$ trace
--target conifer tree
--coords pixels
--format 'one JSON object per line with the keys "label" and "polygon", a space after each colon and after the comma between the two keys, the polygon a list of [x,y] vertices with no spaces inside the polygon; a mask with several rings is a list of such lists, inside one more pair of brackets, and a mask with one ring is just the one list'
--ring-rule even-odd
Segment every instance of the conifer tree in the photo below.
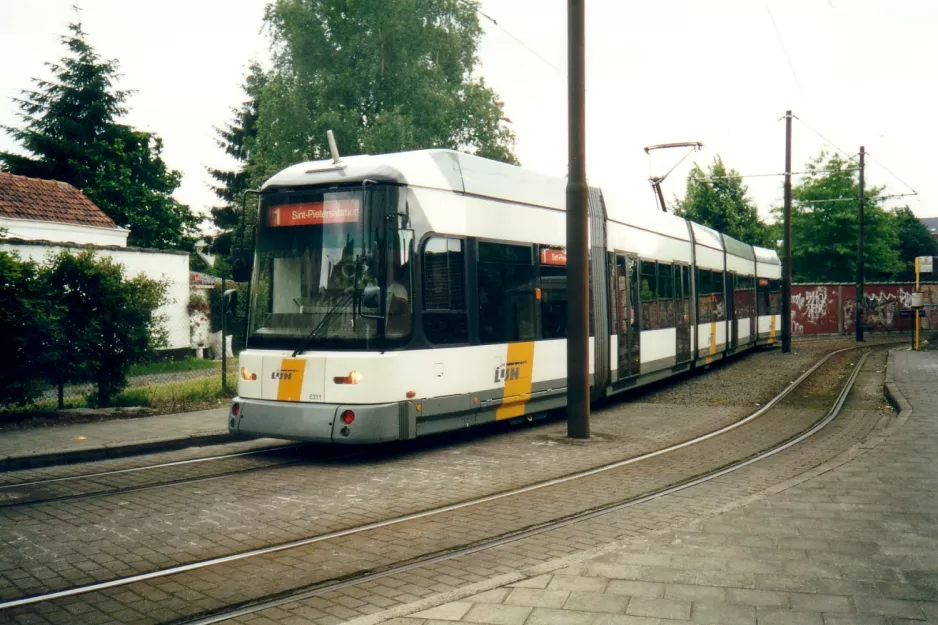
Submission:
{"label": "conifer tree", "polygon": [[49,80],[34,79],[36,89],[22,91],[23,97],[13,99],[20,109],[21,127],[1,127],[18,142],[25,153],[0,152],[0,170],[19,175],[63,181],[81,190],[120,226],[130,229],[129,243],[136,246],[164,248],[189,247],[198,220],[187,208],[171,196],[181,182],[181,173],[168,168],[162,158],[162,140],[154,134],[137,130],[118,121],[127,113],[126,102],[131,92],[115,88],[118,66],[117,60],[102,60],[90,45],[79,21],[69,24],[70,33],[62,38],[68,53],[57,63],[47,63],[53,77]]}

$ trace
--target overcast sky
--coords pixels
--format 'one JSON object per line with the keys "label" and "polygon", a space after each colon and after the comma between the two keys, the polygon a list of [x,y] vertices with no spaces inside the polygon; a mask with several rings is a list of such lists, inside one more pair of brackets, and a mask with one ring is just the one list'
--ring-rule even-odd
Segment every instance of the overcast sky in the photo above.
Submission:
{"label": "overcast sky", "polygon": [[[886,185],[891,193],[918,191],[918,197],[901,198],[920,216],[938,215],[938,178],[933,173],[938,134],[933,112],[936,105],[935,61],[938,57],[938,1],[925,0],[657,0],[652,2],[587,0],[587,166],[591,184],[616,188],[639,210],[655,210],[648,175],[666,173],[685,153],[677,149],[647,157],[643,146],[676,141],[701,141],[706,147],[686,160],[664,183],[666,199],[683,194],[687,171],[694,160],[707,165],[717,153],[743,174],[770,174],[784,170],[784,111],[789,108],[805,123],[794,122],[794,170],[798,170],[826,144],[810,127],[853,156],[863,144],[871,155],[867,177],[869,184]],[[239,85],[250,60],[266,61],[268,43],[260,31],[265,0],[163,0],[159,3],[122,0],[81,0],[82,18],[91,43],[103,57],[119,59],[123,76],[119,87],[135,90],[127,122],[161,135],[168,164],[185,175],[176,197],[201,212],[214,203],[205,168],[231,165],[216,145],[213,125],[223,124],[243,98]],[[565,0],[483,0],[482,10],[499,24],[484,19],[480,74],[501,96],[517,137],[516,153],[525,167],[561,176],[566,174]],[[63,56],[59,38],[74,15],[70,7],[77,0],[0,0],[0,125],[18,125],[12,98],[30,86],[30,78],[48,76],[43,63]],[[781,201],[782,177],[756,177],[745,180],[763,215]],[[0,131],[0,150],[16,149],[9,137]]]}

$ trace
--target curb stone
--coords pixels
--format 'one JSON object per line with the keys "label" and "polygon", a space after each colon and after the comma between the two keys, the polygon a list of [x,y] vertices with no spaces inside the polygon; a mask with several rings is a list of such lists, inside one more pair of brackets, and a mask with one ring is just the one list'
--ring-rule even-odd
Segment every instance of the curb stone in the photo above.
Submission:
{"label": "curb stone", "polygon": [[228,433],[195,435],[179,438],[166,439],[78,450],[46,453],[11,457],[0,459],[0,471],[11,471],[96,461],[158,452],[169,451],[199,446],[220,444],[237,440]]}

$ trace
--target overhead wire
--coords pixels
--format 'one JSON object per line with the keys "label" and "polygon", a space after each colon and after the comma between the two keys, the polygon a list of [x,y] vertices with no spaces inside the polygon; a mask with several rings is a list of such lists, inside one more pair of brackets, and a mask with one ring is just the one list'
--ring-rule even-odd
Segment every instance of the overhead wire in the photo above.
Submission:
{"label": "overhead wire", "polygon": [[881,161],[871,156],[870,152],[866,152],[865,155],[875,161],[888,173],[897,179],[901,183],[909,189],[912,193],[904,195],[918,195],[918,192],[914,188],[893,172]]}
{"label": "overhead wire", "polygon": [[841,148],[836,144],[814,128],[798,116],[793,114],[792,117],[820,138],[826,143],[830,145],[847,157],[848,162],[854,160],[859,154],[851,154]]}
{"label": "overhead wire", "polygon": [[496,19],[481,10],[481,3],[468,0],[456,0],[465,6],[473,8],[480,16],[489,21],[514,41],[551,68],[561,76],[566,78],[567,74],[534,49],[499,23]]}
{"label": "overhead wire", "polygon": [[[704,181],[727,179],[756,178],[765,177],[772,177],[785,176],[786,172],[779,172],[777,173],[753,174],[725,175],[726,176],[710,176],[698,178],[694,178],[695,180]],[[789,172],[793,175],[806,175],[848,172],[859,171],[859,168],[845,168],[841,169],[817,170],[812,170],[796,172]]]}
{"label": "overhead wire", "polygon": [[788,51],[773,14],[772,13],[767,1],[764,2],[764,6],[769,16],[779,42],[796,84],[803,97],[807,99],[807,96],[801,82],[798,77],[797,72]]}

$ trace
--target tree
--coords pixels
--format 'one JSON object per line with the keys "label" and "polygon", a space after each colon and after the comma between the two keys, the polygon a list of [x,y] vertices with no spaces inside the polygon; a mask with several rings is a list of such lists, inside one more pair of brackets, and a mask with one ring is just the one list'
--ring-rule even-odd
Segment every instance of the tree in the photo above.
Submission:
{"label": "tree", "polygon": [[747,196],[748,191],[735,169],[728,170],[718,154],[706,173],[696,164],[688,175],[685,196],[678,203],[674,210],[675,214],[709,227],[751,245],[774,247],[768,227],[760,220],[754,201]]}
{"label": "tree", "polygon": [[49,306],[50,294],[43,280],[39,267],[33,261],[22,261],[15,255],[0,250],[0,351],[4,356],[0,361],[0,405],[11,404],[21,405],[31,401],[39,390],[39,384],[49,352],[48,348],[53,329],[54,309]]}
{"label": "tree", "polygon": [[475,2],[464,0],[401,0],[390,3],[380,0],[273,0],[266,9],[265,24],[272,37],[274,66],[263,89],[258,118],[256,142],[246,171],[256,185],[283,167],[302,160],[328,158],[327,129],[334,130],[341,154],[379,153],[428,148],[458,149],[490,158],[516,163],[512,150],[514,135],[504,124],[503,106],[493,91],[473,75],[478,64],[477,49],[481,33]]}
{"label": "tree", "polygon": [[257,134],[257,122],[262,94],[267,83],[267,75],[258,63],[251,63],[249,72],[242,87],[247,97],[239,109],[232,109],[234,119],[221,128],[215,128],[219,147],[237,162],[237,168],[228,170],[208,168],[208,172],[218,182],[211,188],[224,204],[210,209],[214,224],[220,232],[213,241],[212,250],[216,255],[216,268],[219,275],[230,276],[230,267],[226,260],[232,249],[232,239],[238,234],[244,192],[252,187],[246,169]]}
{"label": "tree", "polygon": [[[830,156],[823,152],[806,165],[806,176],[792,190],[792,268],[794,281],[834,281],[851,282],[856,280],[857,240],[857,225],[859,186],[856,166],[835,154]],[[896,218],[880,206],[883,187],[865,188],[864,205],[864,277],[871,279],[886,279],[902,268],[899,256],[899,243]],[[775,211],[780,217],[782,209],[777,207]]]}
{"label": "tree", "polygon": [[915,281],[915,258],[919,256],[938,256],[938,244],[922,221],[917,218],[908,206],[898,208],[893,211],[896,221],[896,225],[899,244],[899,254],[902,267],[895,276],[895,280],[906,281]]}
{"label": "tree", "polygon": [[162,140],[154,135],[117,122],[127,111],[125,103],[131,92],[114,89],[118,66],[116,60],[102,60],[90,45],[80,23],[68,25],[71,34],[62,38],[69,53],[57,63],[47,63],[54,77],[50,80],[33,79],[38,89],[22,91],[24,98],[13,98],[20,109],[21,128],[3,127],[28,154],[0,153],[0,169],[19,175],[64,181],[80,189],[120,226],[130,228],[129,243],[136,246],[166,248],[188,246],[199,219],[171,196],[181,182],[181,173],[168,169],[161,156]]}
{"label": "tree", "polygon": [[46,280],[55,296],[53,302],[62,312],[58,342],[51,351],[63,354],[56,365],[50,368],[50,375],[69,382],[92,381],[97,385],[96,403],[98,407],[108,407],[111,398],[125,387],[130,365],[143,359],[165,343],[166,334],[156,310],[164,303],[167,285],[141,275],[127,280],[121,265],[106,257],[96,258],[92,249],[75,255],[65,251],[54,257],[46,271]]}

